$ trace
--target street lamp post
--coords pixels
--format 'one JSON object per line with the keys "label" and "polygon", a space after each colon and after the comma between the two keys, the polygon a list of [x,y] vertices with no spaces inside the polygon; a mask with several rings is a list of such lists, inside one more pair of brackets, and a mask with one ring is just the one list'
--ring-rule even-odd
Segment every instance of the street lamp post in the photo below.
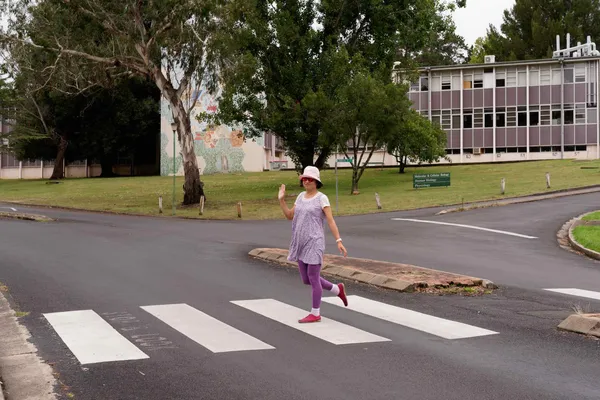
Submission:
{"label": "street lamp post", "polygon": [[172,124],[171,122],[171,126],[173,133],[173,177],[172,198],[172,215],[175,215],[176,206],[175,205],[175,196],[176,174],[176,156],[175,152],[176,152],[175,148],[177,125],[174,121]]}

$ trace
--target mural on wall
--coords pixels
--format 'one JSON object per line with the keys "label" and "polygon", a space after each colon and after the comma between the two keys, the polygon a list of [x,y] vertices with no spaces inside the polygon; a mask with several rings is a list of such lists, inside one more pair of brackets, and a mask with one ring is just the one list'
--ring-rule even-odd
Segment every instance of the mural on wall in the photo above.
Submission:
{"label": "mural on wall", "polygon": [[[243,162],[246,155],[243,145],[247,142],[253,142],[262,148],[264,144],[264,135],[247,141],[239,127],[232,127],[224,125],[215,126],[204,121],[200,121],[195,117],[201,112],[213,113],[217,111],[218,104],[216,100],[221,94],[221,87],[216,94],[211,94],[208,90],[203,88],[191,94],[198,99],[192,112],[191,127],[195,145],[195,153],[199,159],[199,165],[201,165],[200,158],[204,161],[205,165],[201,170],[201,174],[228,173],[234,173],[245,172]],[[167,148],[171,143],[172,132],[165,132],[170,129],[172,114],[167,102],[161,97],[161,175],[169,175],[172,171],[173,156],[169,154],[173,151]],[[178,171],[181,164],[181,157],[179,153],[179,142],[176,149],[178,154],[176,160]],[[188,90],[182,95],[186,101],[190,101],[190,91]]]}

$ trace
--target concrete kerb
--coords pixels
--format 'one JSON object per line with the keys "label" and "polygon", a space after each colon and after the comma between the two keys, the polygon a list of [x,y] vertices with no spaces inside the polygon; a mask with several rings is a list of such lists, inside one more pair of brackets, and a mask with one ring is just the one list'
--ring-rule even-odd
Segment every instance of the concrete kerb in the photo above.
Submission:
{"label": "concrete kerb", "polygon": [[[37,355],[37,349],[29,340],[31,336],[28,330],[20,324],[4,295],[0,291],[0,375],[2,379],[2,385],[7,399],[25,399],[56,400],[54,393],[57,383],[50,366],[43,362]],[[0,391],[0,400],[4,397]]]}
{"label": "concrete kerb", "polygon": [[[589,249],[578,243],[574,237],[573,232],[575,228],[581,225],[585,225],[588,223],[582,219],[587,215],[591,214],[592,212],[581,215],[575,218],[569,226],[568,231],[567,237],[570,244],[573,248],[591,258],[600,261],[600,253],[593,250]],[[589,225],[597,225],[593,223]]]}
{"label": "concrete kerb", "polygon": [[558,325],[558,329],[592,336],[600,337],[600,314],[573,314],[568,317],[564,320]]}
{"label": "concrete kerb", "polygon": [[[420,287],[428,287],[427,283],[423,282],[412,282],[399,279],[388,276],[358,270],[347,267],[329,264],[324,264],[322,271],[323,274],[348,279],[382,288],[403,292],[413,292]],[[249,256],[258,259],[269,262],[273,262],[290,267],[295,268],[296,264],[287,260],[285,256],[274,252],[266,251],[262,249],[254,249],[249,252]],[[495,289],[498,287],[492,282],[485,279],[473,279],[473,285],[489,289]],[[427,270],[425,267],[421,269]]]}
{"label": "concrete kerb", "polygon": [[508,198],[484,201],[472,203],[467,203],[464,207],[460,206],[452,206],[436,213],[435,215],[442,215],[450,213],[468,211],[477,209],[495,207],[539,201],[553,198],[557,198],[584,194],[600,192],[600,185],[593,185],[572,189],[564,189],[538,193]]}

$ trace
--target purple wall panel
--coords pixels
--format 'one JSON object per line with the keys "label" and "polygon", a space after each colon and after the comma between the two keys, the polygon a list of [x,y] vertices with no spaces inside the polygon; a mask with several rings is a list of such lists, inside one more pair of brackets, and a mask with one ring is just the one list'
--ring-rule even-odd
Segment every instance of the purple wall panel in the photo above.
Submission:
{"label": "purple wall panel", "polygon": [[553,85],[551,88],[551,98],[552,104],[561,104],[561,86],[559,85]]}
{"label": "purple wall panel", "polygon": [[484,107],[493,107],[494,101],[493,103],[494,89],[484,89]]}
{"label": "purple wall panel", "polygon": [[576,84],[575,85],[575,102],[581,103],[586,102],[586,84],[584,83],[578,83]]}
{"label": "purple wall panel", "polygon": [[527,88],[525,87],[518,87],[517,90],[517,105],[527,105]]}
{"label": "purple wall panel", "polygon": [[473,90],[464,90],[463,95],[464,108],[472,108],[473,106]]}
{"label": "purple wall panel", "polygon": [[484,147],[488,147],[491,148],[493,147],[494,139],[494,130],[492,129],[484,129]]}
{"label": "purple wall panel", "polygon": [[422,93],[420,99],[420,109],[423,110],[428,110],[428,93]]}
{"label": "purple wall panel", "polygon": [[484,147],[484,143],[483,139],[484,137],[484,133],[483,129],[474,129],[474,143],[473,147]]}
{"label": "purple wall panel", "polygon": [[443,91],[442,94],[442,109],[452,109],[451,94],[449,91]]}
{"label": "purple wall panel", "polygon": [[539,99],[539,86],[534,86],[529,88],[529,104],[532,105],[536,105],[540,104]]}
{"label": "purple wall panel", "polygon": [[513,106],[517,105],[517,88],[509,88],[507,89],[506,90],[506,105],[509,106]]}
{"label": "purple wall panel", "polygon": [[496,147],[505,147],[506,145],[506,129],[502,128],[497,128],[496,131]]}
{"label": "purple wall panel", "polygon": [[539,100],[540,104],[551,104],[551,86],[546,85],[540,87],[540,95]]}
{"label": "purple wall panel", "polygon": [[504,88],[496,88],[496,106],[498,107],[502,107],[506,105],[506,101],[505,98],[506,96],[506,92]]}
{"label": "purple wall panel", "polygon": [[587,127],[587,144],[597,144],[597,128],[596,124],[588,124]]}
{"label": "purple wall panel", "polygon": [[529,138],[530,142],[530,146],[539,146],[540,142],[540,136],[539,132],[540,128],[536,127],[530,127]]}
{"label": "purple wall panel", "polygon": [[575,126],[573,125],[565,125],[565,134],[564,132],[565,142],[564,140],[565,145],[574,145],[575,143]]}
{"label": "purple wall panel", "polygon": [[453,91],[452,94],[452,108],[455,109],[459,109],[461,108],[460,97],[460,91]]}
{"label": "purple wall panel", "polygon": [[483,95],[483,89],[475,89],[477,90],[473,90],[473,108],[481,108],[484,106]]}
{"label": "purple wall panel", "polygon": [[523,147],[527,146],[527,128],[521,127],[518,128],[517,140],[518,138],[518,145],[519,147]]}
{"label": "purple wall panel", "polygon": [[452,148],[459,149],[460,149],[460,130],[453,130],[452,133]]}
{"label": "purple wall panel", "polygon": [[463,133],[463,147],[466,148],[472,148],[473,146],[473,131],[470,129],[465,129]]}
{"label": "purple wall panel", "polygon": [[507,128],[506,131],[506,146],[509,147],[516,147],[517,145],[517,129],[515,128]]}
{"label": "purple wall panel", "polygon": [[564,103],[571,104],[574,102],[574,84],[565,84],[564,87]]}
{"label": "purple wall panel", "polygon": [[586,125],[576,125],[575,129],[575,142],[577,145],[586,144]]}
{"label": "purple wall panel", "polygon": [[432,92],[432,110],[437,110],[441,109],[441,93],[437,92]]}
{"label": "purple wall panel", "polygon": [[559,126],[553,126],[552,129],[552,145],[556,145],[560,146],[561,144],[561,127]]}
{"label": "purple wall panel", "polygon": [[543,146],[547,146],[551,145],[551,136],[552,132],[551,127],[547,126],[544,126],[540,128],[540,145]]}

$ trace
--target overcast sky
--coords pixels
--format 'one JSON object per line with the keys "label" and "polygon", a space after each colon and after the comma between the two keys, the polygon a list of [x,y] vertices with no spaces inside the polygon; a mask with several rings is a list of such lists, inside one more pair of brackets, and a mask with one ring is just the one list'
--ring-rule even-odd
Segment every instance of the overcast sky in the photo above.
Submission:
{"label": "overcast sky", "polygon": [[472,45],[478,37],[485,35],[490,23],[500,28],[503,18],[503,10],[511,8],[514,4],[516,0],[467,0],[467,8],[459,9],[453,14],[457,29],[457,33],[464,37],[468,45]]}

